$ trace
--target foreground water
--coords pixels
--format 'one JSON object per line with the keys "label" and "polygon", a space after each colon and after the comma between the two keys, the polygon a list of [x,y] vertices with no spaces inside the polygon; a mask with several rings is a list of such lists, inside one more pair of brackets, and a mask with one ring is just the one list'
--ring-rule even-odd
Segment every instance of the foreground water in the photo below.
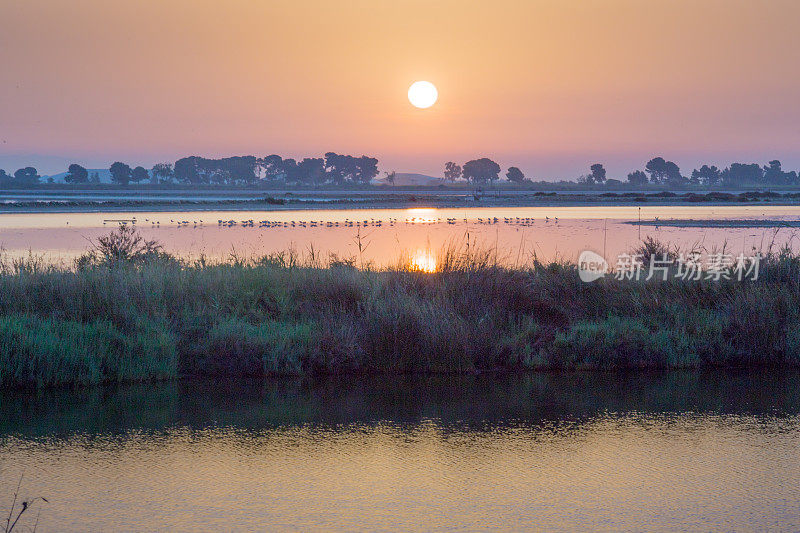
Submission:
{"label": "foreground water", "polygon": [[0,404],[0,503],[6,507],[23,472],[22,497],[45,496],[50,502],[41,506],[38,531],[177,530],[435,530],[444,529],[653,530],[798,530],[800,524],[800,375],[794,372],[728,373],[675,372],[663,374],[539,374],[514,376],[346,378],[316,382],[184,382],[34,393],[3,393]]}
{"label": "foreground water", "polygon": [[[87,250],[98,238],[115,228],[119,222],[136,220],[136,226],[145,236],[162,242],[167,251],[182,256],[227,259],[232,253],[245,258],[291,249],[306,257],[313,253],[326,259],[329,253],[383,266],[395,264],[405,256],[426,263],[435,263],[437,251],[449,243],[471,243],[497,251],[501,258],[515,264],[528,262],[531,258],[576,260],[581,251],[589,249],[602,254],[613,264],[617,254],[631,250],[648,236],[680,246],[684,250],[695,249],[705,252],[725,250],[735,254],[767,249],[770,244],[794,244],[798,228],[690,228],[663,226],[635,226],[627,222],[654,219],[777,220],[795,222],[800,219],[800,206],[747,205],[721,206],[680,206],[612,206],[500,208],[486,207],[455,209],[365,209],[286,211],[245,211],[93,213],[0,214],[0,248],[10,255],[43,254],[51,261],[68,261]],[[270,227],[259,227],[261,221],[271,221]],[[253,227],[241,224],[250,220],[254,222]]]}

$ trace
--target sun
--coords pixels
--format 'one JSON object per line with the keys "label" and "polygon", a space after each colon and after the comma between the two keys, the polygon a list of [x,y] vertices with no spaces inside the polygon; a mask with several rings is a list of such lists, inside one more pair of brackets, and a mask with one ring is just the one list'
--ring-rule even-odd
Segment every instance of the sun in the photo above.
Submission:
{"label": "sun", "polygon": [[438,100],[438,92],[435,86],[431,83],[427,81],[417,81],[411,85],[408,91],[408,98],[411,104],[418,108],[424,109],[432,106]]}

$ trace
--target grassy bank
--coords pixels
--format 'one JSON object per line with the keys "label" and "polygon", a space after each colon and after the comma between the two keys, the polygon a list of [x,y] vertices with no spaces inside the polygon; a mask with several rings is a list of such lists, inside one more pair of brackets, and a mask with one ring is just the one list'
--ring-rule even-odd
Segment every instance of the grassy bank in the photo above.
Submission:
{"label": "grassy bank", "polygon": [[103,381],[176,378],[182,375],[243,375],[366,372],[464,372],[529,369],[616,368],[660,368],[722,366],[798,366],[800,359],[800,258],[787,250],[770,254],[762,262],[759,281],[620,281],[608,277],[588,284],[580,281],[574,264],[534,262],[513,268],[497,265],[491,253],[450,249],[439,254],[437,273],[425,273],[402,267],[380,270],[356,269],[353,262],[283,254],[211,264],[202,260],[186,263],[162,253],[156,243],[148,243],[129,233],[106,240],[71,268],[50,266],[34,258],[3,263],[0,275],[0,383],[4,386],[94,383]]}

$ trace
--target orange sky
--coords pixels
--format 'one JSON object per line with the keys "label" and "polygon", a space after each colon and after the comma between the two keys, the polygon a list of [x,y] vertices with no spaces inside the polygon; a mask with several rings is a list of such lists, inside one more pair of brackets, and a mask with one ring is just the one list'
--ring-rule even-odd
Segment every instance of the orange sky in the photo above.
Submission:
{"label": "orange sky", "polygon": [[[382,169],[440,174],[444,162],[488,155],[504,166],[518,164],[531,178],[574,178],[595,161],[605,162],[611,178],[640,167],[653,154],[676,160],[686,172],[699,162],[762,161],[778,156],[788,168],[800,167],[800,1],[693,0],[405,1],[130,0],[2,0],[0,7],[0,167],[10,170],[28,159],[46,173],[62,171],[71,160],[102,167],[117,159],[146,165],[191,154],[211,156],[240,154],[302,156],[334,151],[378,156]],[[432,81],[439,88],[440,101],[427,111],[412,108],[405,97],[408,86],[418,78]]]}

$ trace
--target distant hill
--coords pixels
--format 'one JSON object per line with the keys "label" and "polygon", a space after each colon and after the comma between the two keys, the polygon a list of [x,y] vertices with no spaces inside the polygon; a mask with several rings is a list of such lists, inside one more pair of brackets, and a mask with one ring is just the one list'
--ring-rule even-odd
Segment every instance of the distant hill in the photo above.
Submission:
{"label": "distant hill", "polygon": [[[394,185],[399,186],[427,186],[438,185],[443,182],[444,179],[417,173],[396,173]],[[380,178],[379,183],[385,183],[385,178]]]}
{"label": "distant hill", "polygon": [[[101,183],[107,184],[112,183],[110,171],[107,167],[106,169],[87,169],[90,177],[95,173],[97,173],[99,177]],[[42,176],[40,182],[47,183],[48,178],[52,178],[55,183],[65,183],[65,178],[68,174],[68,172],[63,172],[61,173],[55,174],[47,176]]]}

